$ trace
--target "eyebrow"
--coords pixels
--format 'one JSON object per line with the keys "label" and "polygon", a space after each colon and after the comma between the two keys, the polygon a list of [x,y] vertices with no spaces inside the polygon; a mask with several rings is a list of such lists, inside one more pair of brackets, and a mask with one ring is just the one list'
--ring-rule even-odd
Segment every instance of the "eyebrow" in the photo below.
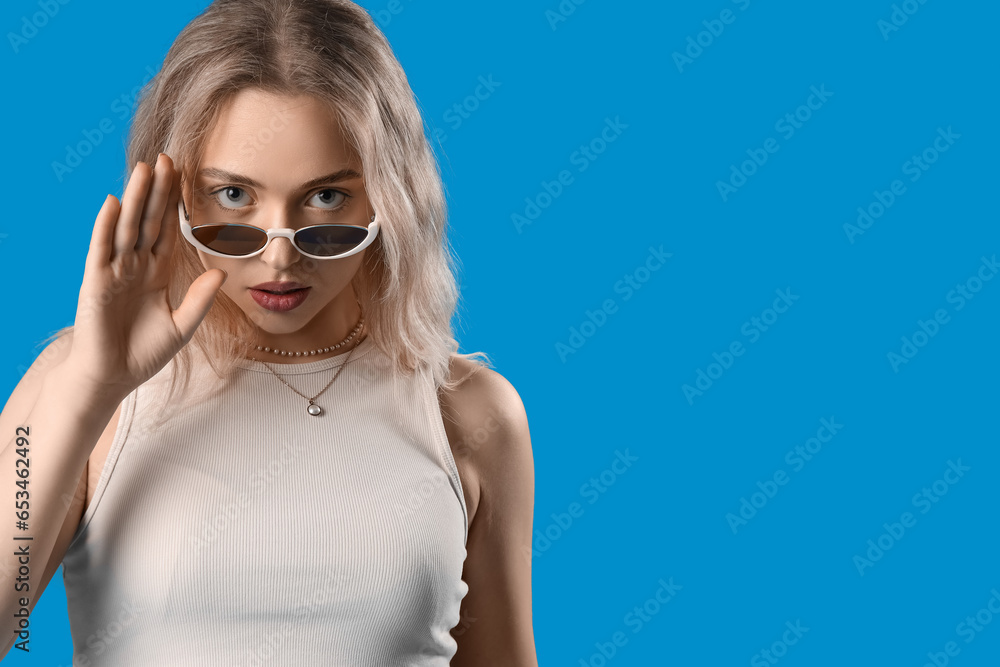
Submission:
{"label": "eyebrow", "polygon": [[[244,184],[256,188],[264,188],[262,184],[255,180],[243,175],[217,168],[210,167],[199,170],[199,176],[213,178],[224,181]],[[301,185],[301,189],[308,189],[318,185],[352,179],[361,178],[361,174],[353,169],[347,168],[311,180]]]}

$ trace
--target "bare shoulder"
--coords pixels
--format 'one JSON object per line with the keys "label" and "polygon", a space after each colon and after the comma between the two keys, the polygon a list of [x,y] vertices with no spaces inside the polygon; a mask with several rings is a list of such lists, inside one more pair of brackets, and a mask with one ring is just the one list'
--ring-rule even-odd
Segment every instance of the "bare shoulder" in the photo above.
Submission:
{"label": "bare shoulder", "polygon": [[503,455],[505,449],[520,446],[531,446],[525,439],[510,436],[527,435],[527,416],[521,397],[511,383],[499,373],[462,357],[452,356],[450,377],[461,381],[452,391],[441,391],[441,403],[447,410],[445,421],[452,421],[459,439],[451,442],[453,451],[457,457],[468,458],[484,463]]}
{"label": "bare shoulder", "polygon": [[512,384],[500,373],[459,356],[453,356],[451,360],[451,378],[460,380],[459,384],[450,391],[441,390],[440,399],[446,431],[464,485],[471,486],[472,498],[467,497],[471,523],[478,510],[484,492],[495,499],[501,497],[489,491],[507,483],[511,475],[531,476],[533,472],[531,447],[527,415],[522,399]]}
{"label": "bare shoulder", "polygon": [[[460,380],[460,384],[449,392],[443,392],[442,400],[446,402],[470,433],[484,427],[491,431],[495,431],[498,424],[501,428],[514,426],[514,422],[523,420],[526,424],[526,414],[520,395],[509,381],[499,373],[462,357],[453,356],[451,363],[451,378]],[[467,443],[471,449],[471,443]]]}
{"label": "bare shoulder", "polygon": [[460,472],[475,483],[475,511],[470,510],[470,525],[462,579],[470,586],[460,609],[460,622],[451,632],[459,647],[451,662],[452,667],[479,667],[483,665],[537,667],[531,618],[531,544],[534,492],[534,465],[526,411],[520,396],[510,382],[499,373],[462,358],[452,356],[452,377],[463,380],[441,399],[446,411],[445,422],[451,421],[449,438]]}

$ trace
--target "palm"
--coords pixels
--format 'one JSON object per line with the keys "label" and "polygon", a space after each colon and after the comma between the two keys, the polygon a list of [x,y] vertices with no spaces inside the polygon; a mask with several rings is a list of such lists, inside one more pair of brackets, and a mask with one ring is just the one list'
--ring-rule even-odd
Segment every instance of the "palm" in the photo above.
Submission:
{"label": "palm", "polygon": [[175,311],[170,308],[167,297],[167,281],[177,235],[177,202],[180,195],[179,179],[169,158],[160,157],[155,175],[150,175],[145,165],[137,165],[120,206],[112,196],[107,199],[96,222],[81,290],[71,353],[66,363],[80,379],[95,388],[124,395],[156,374],[191,338],[211,306],[222,283],[222,271],[205,272],[192,284],[181,305]]}

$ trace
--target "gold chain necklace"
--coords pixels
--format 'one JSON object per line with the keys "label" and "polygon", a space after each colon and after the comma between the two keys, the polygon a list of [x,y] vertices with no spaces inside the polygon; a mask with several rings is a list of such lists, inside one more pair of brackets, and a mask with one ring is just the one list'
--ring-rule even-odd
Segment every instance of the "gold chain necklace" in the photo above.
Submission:
{"label": "gold chain necklace", "polygon": [[[354,350],[363,342],[359,340],[358,344],[351,348],[343,364],[340,365],[333,377],[321,391],[312,397],[308,397],[303,394],[290,385],[280,376],[265,362],[255,359],[251,357],[252,360],[259,361],[278,379],[290,389],[308,401],[307,412],[312,416],[319,416],[323,414],[323,408],[315,403],[315,399],[317,398],[329,388],[349,361]],[[350,340],[363,328],[364,320],[363,314],[350,337],[346,341]]]}

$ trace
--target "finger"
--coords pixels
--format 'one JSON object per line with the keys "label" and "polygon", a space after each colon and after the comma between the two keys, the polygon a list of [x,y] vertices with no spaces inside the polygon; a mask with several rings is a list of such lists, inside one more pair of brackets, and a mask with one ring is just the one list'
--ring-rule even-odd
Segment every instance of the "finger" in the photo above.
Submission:
{"label": "finger", "polygon": [[183,301],[177,309],[172,313],[173,321],[185,344],[189,342],[214,303],[216,297],[227,276],[222,269],[213,269],[204,273],[195,280],[188,289]]}
{"label": "finger", "polygon": [[170,195],[166,204],[156,240],[151,248],[151,252],[155,257],[169,260],[174,250],[176,240],[179,233],[178,203],[182,195],[181,188],[181,171],[174,169],[173,174]]}
{"label": "finger", "polygon": [[115,231],[114,244],[114,256],[123,255],[133,253],[138,235],[138,223],[151,180],[151,169],[144,163],[139,161],[134,168],[122,198],[122,205]]}
{"label": "finger", "polygon": [[87,271],[95,271],[109,264],[111,257],[115,226],[120,209],[120,204],[115,196],[108,194],[96,218],[85,266]]}
{"label": "finger", "polygon": [[137,252],[151,247],[158,235],[165,207],[173,186],[173,166],[169,157],[161,153],[157,158],[153,171],[153,177],[149,192],[142,212],[138,229],[138,237],[134,248]]}

